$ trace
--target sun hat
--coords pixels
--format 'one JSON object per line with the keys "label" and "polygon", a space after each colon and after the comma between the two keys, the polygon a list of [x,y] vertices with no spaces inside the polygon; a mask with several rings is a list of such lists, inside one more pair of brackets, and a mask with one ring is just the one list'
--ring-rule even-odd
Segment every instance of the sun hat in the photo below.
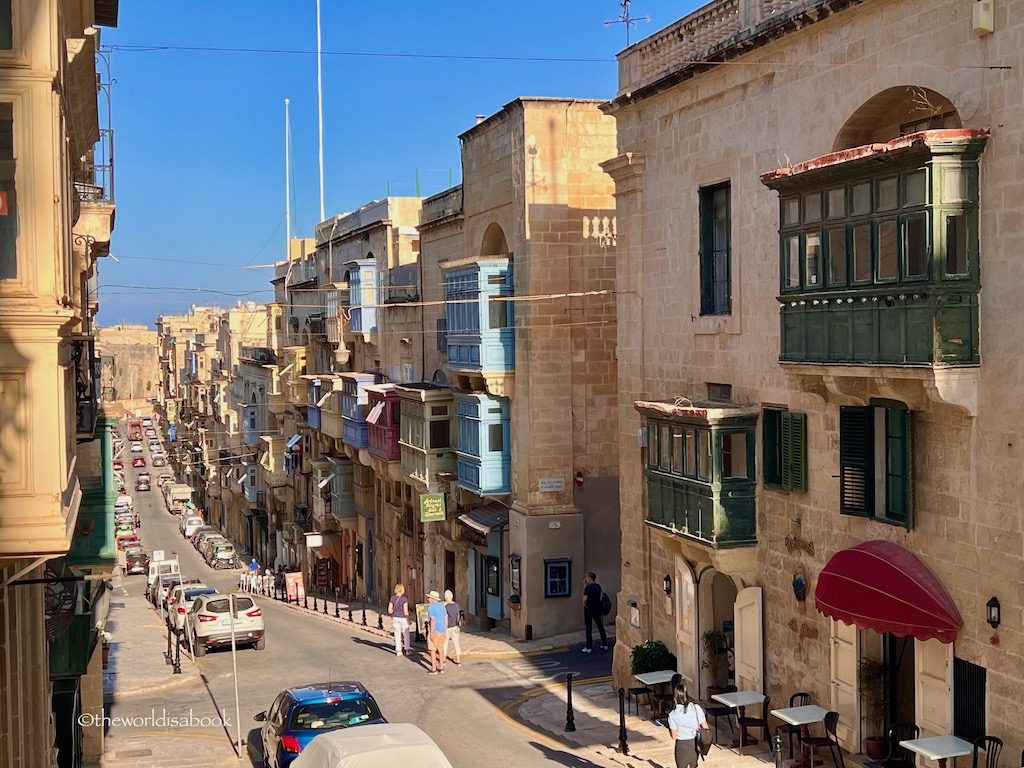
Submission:
{"label": "sun hat", "polygon": [[436,600],[440,600],[440,595],[437,590],[432,590],[427,595],[429,599]]}

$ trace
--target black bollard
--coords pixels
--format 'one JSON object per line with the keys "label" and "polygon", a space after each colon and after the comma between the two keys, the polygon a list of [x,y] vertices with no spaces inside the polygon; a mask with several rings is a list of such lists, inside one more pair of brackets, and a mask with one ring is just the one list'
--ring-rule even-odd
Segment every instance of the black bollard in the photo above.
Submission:
{"label": "black bollard", "polygon": [[314,594],[313,608],[313,612],[318,613],[319,611],[317,600],[317,596],[315,592]]}
{"label": "black bollard", "polygon": [[304,591],[303,596],[303,608],[308,609],[308,596]]}
{"label": "black bollard", "polygon": [[566,675],[567,695],[566,721],[564,729],[567,732],[575,732],[576,728],[574,720],[574,714],[572,702],[572,684],[573,676],[571,672]]}
{"label": "black bollard", "polygon": [[361,626],[366,627],[367,625],[367,621],[365,599],[366,599],[364,595],[362,603],[362,607]]}
{"label": "black bollard", "polygon": [[168,624],[167,631],[167,648],[164,654],[165,664],[172,664],[171,644],[172,646],[171,635],[171,628]]}
{"label": "black bollard", "polygon": [[383,613],[381,608],[378,612],[378,617],[377,626],[378,630],[384,630],[383,619]]}
{"label": "black bollard", "polygon": [[354,620],[353,616],[353,612],[351,604],[348,605],[347,611],[348,615],[347,619],[349,622],[353,622]]}
{"label": "black bollard", "polygon": [[323,605],[323,614],[328,616],[328,600],[327,596],[328,592],[327,588],[325,588],[324,596],[322,601]]}
{"label": "black bollard", "polygon": [[335,586],[335,607],[334,614],[335,618],[340,618],[339,588]]}
{"label": "black bollard", "polygon": [[628,739],[625,720],[625,689],[620,687],[618,690],[619,708],[619,751],[625,756],[629,756]]}
{"label": "black bollard", "polygon": [[181,635],[177,633],[176,634],[175,655],[172,674],[181,674],[180,656],[181,640]]}
{"label": "black bollard", "polygon": [[773,738],[772,746],[772,750],[774,758],[774,763],[776,768],[783,768],[783,757],[781,736],[777,735]]}

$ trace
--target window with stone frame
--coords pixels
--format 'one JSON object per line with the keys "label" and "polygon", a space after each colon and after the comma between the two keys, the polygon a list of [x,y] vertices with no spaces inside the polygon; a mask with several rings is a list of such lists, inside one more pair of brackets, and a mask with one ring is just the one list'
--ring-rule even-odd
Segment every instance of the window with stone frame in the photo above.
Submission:
{"label": "window with stone frame", "polygon": [[765,487],[781,490],[802,492],[806,490],[807,473],[806,414],[795,412],[780,408],[767,407],[762,410],[762,449],[763,483]]}
{"label": "window with stone frame", "polygon": [[16,162],[14,152],[14,136],[13,105],[8,102],[0,102],[0,280],[17,278],[18,271],[17,254],[18,220],[17,199],[15,183]]}
{"label": "window with stone frame", "polygon": [[889,401],[874,401],[867,406],[844,406],[840,408],[840,514],[871,518],[911,529],[913,525],[912,428],[912,414],[903,403]]}
{"label": "window with stone frame", "polygon": [[699,192],[701,315],[731,315],[731,216],[730,183],[726,183],[703,188]]}

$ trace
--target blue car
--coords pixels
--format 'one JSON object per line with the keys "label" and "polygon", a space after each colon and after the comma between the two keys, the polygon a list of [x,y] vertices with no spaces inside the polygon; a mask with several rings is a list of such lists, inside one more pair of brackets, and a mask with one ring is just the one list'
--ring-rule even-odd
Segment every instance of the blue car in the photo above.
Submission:
{"label": "blue car", "polygon": [[366,688],[358,681],[316,683],[284,690],[275,699],[269,710],[256,714],[254,720],[264,723],[261,730],[264,767],[269,768],[286,768],[313,738],[323,732],[367,724],[386,723],[375,700]]}

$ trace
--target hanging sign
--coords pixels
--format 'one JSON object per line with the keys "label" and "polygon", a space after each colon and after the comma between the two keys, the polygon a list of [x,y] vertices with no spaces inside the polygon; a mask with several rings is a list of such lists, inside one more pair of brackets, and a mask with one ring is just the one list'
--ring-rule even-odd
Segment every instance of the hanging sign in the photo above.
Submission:
{"label": "hanging sign", "polygon": [[427,522],[444,521],[446,518],[446,510],[445,495],[442,493],[429,493],[420,495],[420,522]]}

